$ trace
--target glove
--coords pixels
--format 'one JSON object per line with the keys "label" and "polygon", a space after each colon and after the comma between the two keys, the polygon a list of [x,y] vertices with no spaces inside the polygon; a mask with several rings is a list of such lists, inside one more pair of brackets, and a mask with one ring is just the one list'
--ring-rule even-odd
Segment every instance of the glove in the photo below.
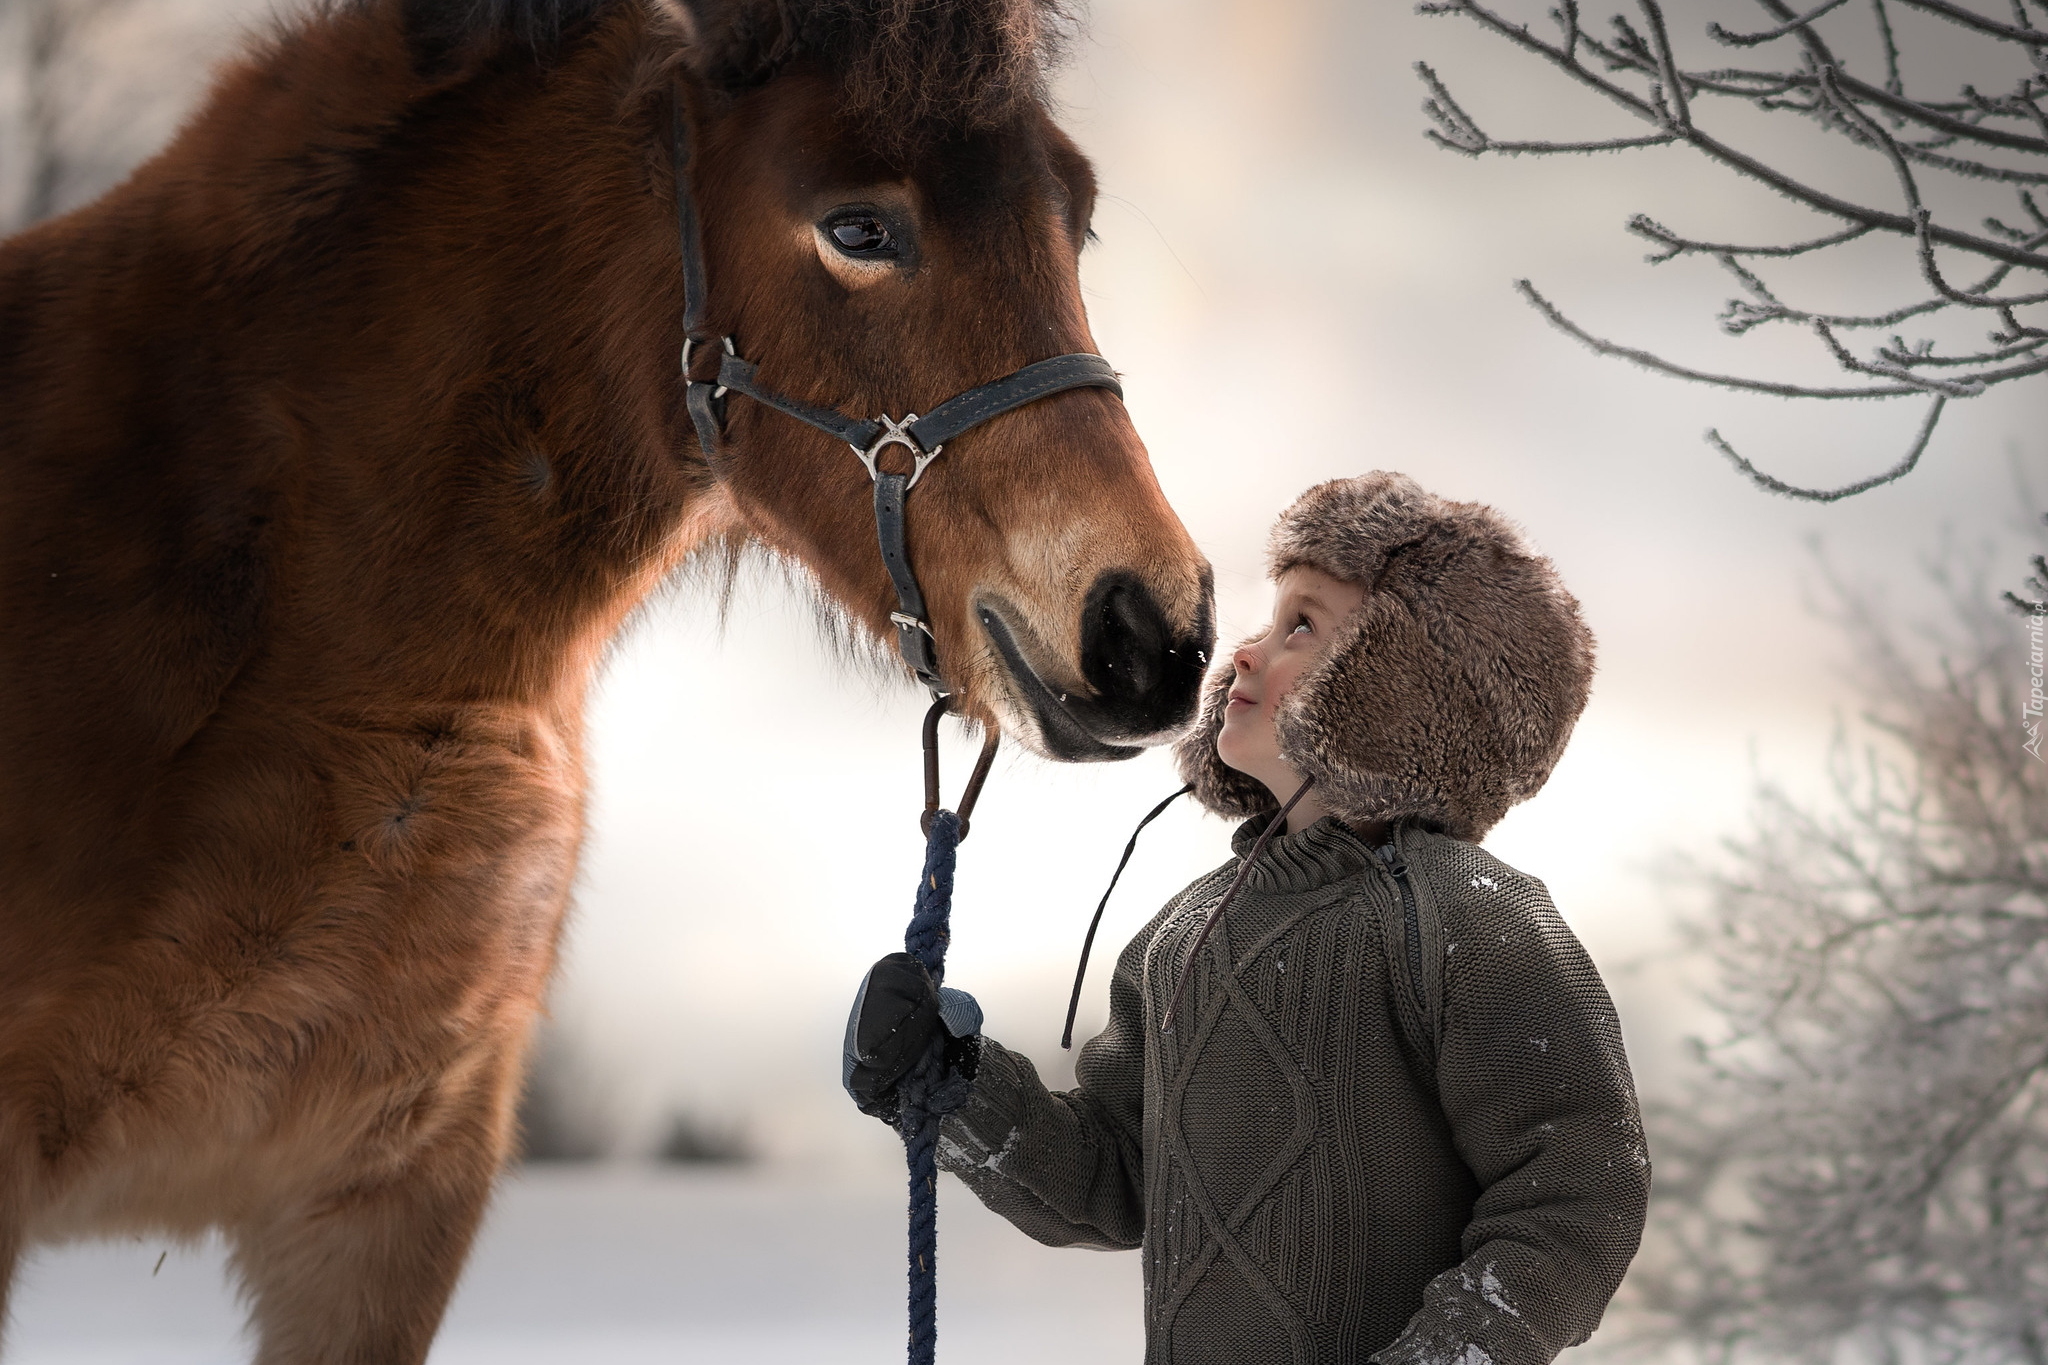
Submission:
{"label": "glove", "polygon": [[982,1011],[972,996],[955,988],[935,986],[927,969],[910,954],[898,952],[878,960],[864,978],[849,1015],[842,1051],[842,1084],[861,1111],[895,1125],[899,1111],[897,1086],[942,1039],[948,1067],[970,1081],[978,1068]]}

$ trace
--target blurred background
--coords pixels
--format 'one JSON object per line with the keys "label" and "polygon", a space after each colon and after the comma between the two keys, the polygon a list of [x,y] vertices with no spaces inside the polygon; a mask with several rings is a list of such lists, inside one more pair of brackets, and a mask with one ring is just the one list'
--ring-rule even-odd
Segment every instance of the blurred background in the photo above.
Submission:
{"label": "blurred background", "polygon": [[[1808,213],[1677,148],[1564,160],[1466,158],[1428,143],[1415,61],[1428,61],[1495,135],[1568,138],[1643,131],[1471,23],[1339,0],[1094,0],[1056,91],[1066,124],[1095,161],[1103,192],[1083,273],[1099,349],[1117,364],[1166,493],[1215,565],[1226,642],[1264,622],[1263,537],[1273,517],[1309,483],[1384,467],[1504,511],[1558,564],[1602,643],[1594,698],[1552,782],[1487,840],[1495,855],[1542,878],[1608,978],[1646,1094],[1689,1065],[1685,1038],[1712,1026],[1698,955],[1675,929],[1709,894],[1683,864],[1711,868],[1749,824],[1758,781],[1824,800],[1829,738],[1859,707],[1857,646],[1815,615],[1831,573],[1906,630],[1949,611],[1921,563],[1978,561],[1988,596],[2020,585],[2048,490],[2048,384],[2022,382],[1951,407],[1919,470],[1903,481],[1827,507],[1767,497],[1701,441],[1708,426],[1792,482],[1835,484],[1890,465],[1911,441],[1919,406],[1802,404],[1699,388],[1594,355],[1550,328],[1511,288],[1525,276],[1591,330],[1707,368],[1828,381],[1832,365],[1790,336],[1724,337],[1712,320],[1731,290],[1707,261],[1650,266],[1623,223],[1639,210],[1701,238],[1783,240],[1827,229]],[[692,577],[652,600],[612,651],[591,715],[591,834],[528,1122],[536,1158],[510,1181],[434,1359],[893,1359],[900,1348],[900,1146],[838,1090],[838,1046],[847,1001],[868,962],[899,944],[919,859],[918,695],[908,683],[849,671],[819,634],[810,602],[774,564],[750,561],[725,613]],[[278,11],[242,0],[7,0],[0,8],[0,213],[9,227],[89,200],[165,141],[223,56]],[[961,856],[949,978],[981,999],[991,1035],[1030,1054],[1053,1081],[1072,1074],[1057,1038],[1084,924],[1138,815],[1178,785],[1163,753],[1118,766],[1056,767],[1004,750]],[[952,1359],[1134,1360],[1141,1346],[1136,1258],[1042,1250],[988,1218],[955,1183],[942,1193],[942,1350]],[[17,1296],[10,1360],[212,1362],[247,1358],[215,1249],[139,1244],[42,1253]],[[1102,943],[1113,951],[1175,890],[1226,857],[1228,826],[1185,806],[1149,830],[1106,916]],[[1808,264],[1801,287],[1833,308],[1873,308],[1915,297],[1906,245]],[[1737,118],[1729,125],[1831,185],[1885,200],[1885,165]],[[1676,4],[1674,36],[1697,47],[1709,18],[1761,25],[1753,5]],[[1076,1036],[1104,1018],[1107,972],[1094,973]],[[1915,51],[1939,66],[1962,31],[1935,27]],[[972,758],[956,735],[948,748],[949,797]]]}

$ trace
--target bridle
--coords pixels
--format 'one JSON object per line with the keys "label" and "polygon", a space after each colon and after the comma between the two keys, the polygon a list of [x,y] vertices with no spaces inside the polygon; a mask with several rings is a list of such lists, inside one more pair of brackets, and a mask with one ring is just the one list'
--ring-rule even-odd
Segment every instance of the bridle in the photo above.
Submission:
{"label": "bridle", "polygon": [[[905,517],[906,496],[949,442],[995,417],[1066,390],[1093,386],[1124,396],[1115,372],[1103,356],[1075,352],[1041,360],[962,392],[926,413],[861,420],[780,394],[758,382],[756,365],[738,355],[732,336],[714,333],[706,324],[708,286],[700,223],[689,181],[690,157],[687,121],[681,91],[671,91],[672,145],[679,238],[685,287],[684,342],[680,358],[688,411],[713,476],[730,460],[725,433],[726,395],[739,393],[850,445],[872,480],[874,512],[881,555],[897,596],[897,609],[891,613],[901,657],[939,703],[952,694],[939,665],[926,605],[907,552]],[[719,351],[716,377],[700,381],[691,376],[692,353],[702,344]],[[913,463],[909,475],[883,472],[878,457],[891,445],[905,446]]]}
{"label": "bridle", "polygon": [[[1072,353],[1041,360],[956,395],[926,413],[861,420],[775,392],[758,382],[755,364],[741,357],[730,335],[714,334],[705,322],[708,291],[700,222],[690,184],[688,131],[682,93],[671,89],[672,150],[685,301],[681,366],[688,411],[713,478],[722,478],[731,456],[724,431],[727,395],[738,393],[848,444],[870,476],[879,547],[898,601],[891,615],[901,657],[934,697],[924,721],[926,860],[905,945],[936,981],[943,978],[956,851],[995,755],[999,733],[990,725],[958,814],[940,808],[937,727],[952,695],[939,663],[925,602],[907,551],[904,501],[948,443],[975,427],[1007,412],[1069,389],[1097,386],[1123,396],[1114,371],[1099,354]],[[899,1119],[910,1167],[909,1317],[908,1357],[912,1365],[931,1365],[935,1355],[936,1149],[941,1118],[965,1100],[965,1083],[934,1050],[905,1085]],[[697,380],[690,369],[699,345],[716,346],[719,360],[715,379]],[[913,464],[908,475],[882,471],[879,457],[892,444],[905,447]]]}

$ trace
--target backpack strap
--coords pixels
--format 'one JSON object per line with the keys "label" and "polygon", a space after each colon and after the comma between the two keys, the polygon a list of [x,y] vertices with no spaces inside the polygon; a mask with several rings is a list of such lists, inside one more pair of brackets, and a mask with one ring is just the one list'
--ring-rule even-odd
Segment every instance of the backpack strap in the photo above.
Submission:
{"label": "backpack strap", "polygon": [[1443,1029],[1443,984],[1446,949],[1439,908],[1426,880],[1412,873],[1402,845],[1412,846],[1420,833],[1411,826],[1396,824],[1387,843],[1375,852],[1393,895],[1380,900],[1384,941],[1389,947],[1393,977],[1405,988],[1397,991],[1397,1014],[1422,1060],[1428,1084],[1433,1091]]}

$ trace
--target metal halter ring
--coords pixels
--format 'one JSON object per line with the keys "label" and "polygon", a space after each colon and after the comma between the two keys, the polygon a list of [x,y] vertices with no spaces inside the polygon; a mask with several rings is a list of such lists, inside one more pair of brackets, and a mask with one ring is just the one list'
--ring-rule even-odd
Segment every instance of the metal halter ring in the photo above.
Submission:
{"label": "metal halter ring", "polygon": [[[686,383],[697,382],[690,379],[690,367],[694,346],[698,343],[696,338],[686,337],[682,348],[680,365],[682,375]],[[736,348],[730,335],[721,338],[725,355],[736,355]],[[729,391],[727,386],[720,384],[713,389],[713,398],[723,398]]]}
{"label": "metal halter ring", "polygon": [[877,419],[885,430],[865,452],[856,446],[851,447],[863,464],[873,481],[879,481],[878,457],[883,448],[892,444],[901,445],[910,450],[915,464],[905,488],[906,493],[915,486],[928,466],[944,449],[943,444],[926,452],[907,429],[919,419],[919,414],[912,412],[899,422],[881,414]]}

